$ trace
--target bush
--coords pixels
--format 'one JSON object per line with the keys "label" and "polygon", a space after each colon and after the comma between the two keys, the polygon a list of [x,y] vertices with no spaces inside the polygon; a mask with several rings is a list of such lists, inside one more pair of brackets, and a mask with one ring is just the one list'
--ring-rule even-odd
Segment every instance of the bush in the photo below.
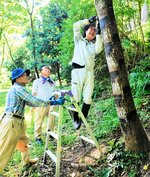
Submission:
{"label": "bush", "polygon": [[131,74],[129,76],[130,84],[133,91],[133,92],[136,96],[145,95],[149,94],[150,82],[150,64],[149,63],[150,59],[150,55],[149,57],[145,57],[144,59],[140,61],[138,65],[133,69],[131,70]]}

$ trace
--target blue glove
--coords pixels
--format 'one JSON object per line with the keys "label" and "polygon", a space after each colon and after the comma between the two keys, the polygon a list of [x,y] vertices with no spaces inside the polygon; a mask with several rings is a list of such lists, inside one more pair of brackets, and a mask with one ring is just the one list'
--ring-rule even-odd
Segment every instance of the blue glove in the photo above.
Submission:
{"label": "blue glove", "polygon": [[64,97],[60,97],[56,100],[50,100],[50,105],[63,105],[65,102],[65,98]]}

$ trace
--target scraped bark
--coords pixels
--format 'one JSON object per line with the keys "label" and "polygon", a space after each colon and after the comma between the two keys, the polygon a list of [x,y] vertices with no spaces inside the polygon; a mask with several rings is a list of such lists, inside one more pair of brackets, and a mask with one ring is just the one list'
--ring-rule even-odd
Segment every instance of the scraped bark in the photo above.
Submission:
{"label": "scraped bark", "polygon": [[98,15],[99,16],[101,32],[102,32],[102,36],[104,44],[106,58],[111,80],[113,95],[115,100],[117,111],[117,112],[120,122],[122,132],[125,138],[125,141],[126,149],[131,151],[138,152],[145,152],[149,151],[149,143],[148,138],[141,122],[137,113],[134,103],[129,84],[127,72],[126,70],[124,57],[120,39],[119,36],[116,21],[114,14],[112,0],[95,0],[95,4]]}

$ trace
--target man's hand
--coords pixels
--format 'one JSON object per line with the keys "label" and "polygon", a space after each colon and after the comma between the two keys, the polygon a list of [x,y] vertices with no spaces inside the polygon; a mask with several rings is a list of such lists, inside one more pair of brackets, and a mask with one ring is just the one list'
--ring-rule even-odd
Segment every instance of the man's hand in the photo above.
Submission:
{"label": "man's hand", "polygon": [[89,19],[89,23],[93,23],[96,22],[97,16],[91,16]]}
{"label": "man's hand", "polygon": [[65,102],[65,98],[64,97],[60,97],[56,100],[50,100],[50,105],[63,105]]}
{"label": "man's hand", "polygon": [[51,100],[56,100],[56,99],[55,95],[53,95],[48,99]]}

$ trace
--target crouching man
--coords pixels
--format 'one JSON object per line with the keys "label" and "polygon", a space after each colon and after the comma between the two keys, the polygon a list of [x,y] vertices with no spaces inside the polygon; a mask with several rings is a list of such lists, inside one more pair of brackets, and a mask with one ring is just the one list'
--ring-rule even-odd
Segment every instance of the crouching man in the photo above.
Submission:
{"label": "crouching man", "polygon": [[63,105],[65,101],[63,97],[61,97],[56,100],[49,100],[45,101],[41,99],[35,97],[30,94],[25,88],[25,86],[28,82],[28,77],[30,74],[30,70],[25,70],[21,68],[18,68],[12,71],[12,86],[8,92],[7,96],[6,101],[5,113],[1,116],[0,121],[0,173],[5,168],[9,160],[12,156],[16,148],[17,149],[21,152],[21,153],[23,164],[23,165],[30,164],[34,164],[36,163],[38,159],[37,158],[33,159],[30,158],[30,154],[28,146],[29,139],[27,134],[26,131],[26,126],[24,120],[24,116],[25,106],[27,105],[33,107],[46,107],[49,105]]}

